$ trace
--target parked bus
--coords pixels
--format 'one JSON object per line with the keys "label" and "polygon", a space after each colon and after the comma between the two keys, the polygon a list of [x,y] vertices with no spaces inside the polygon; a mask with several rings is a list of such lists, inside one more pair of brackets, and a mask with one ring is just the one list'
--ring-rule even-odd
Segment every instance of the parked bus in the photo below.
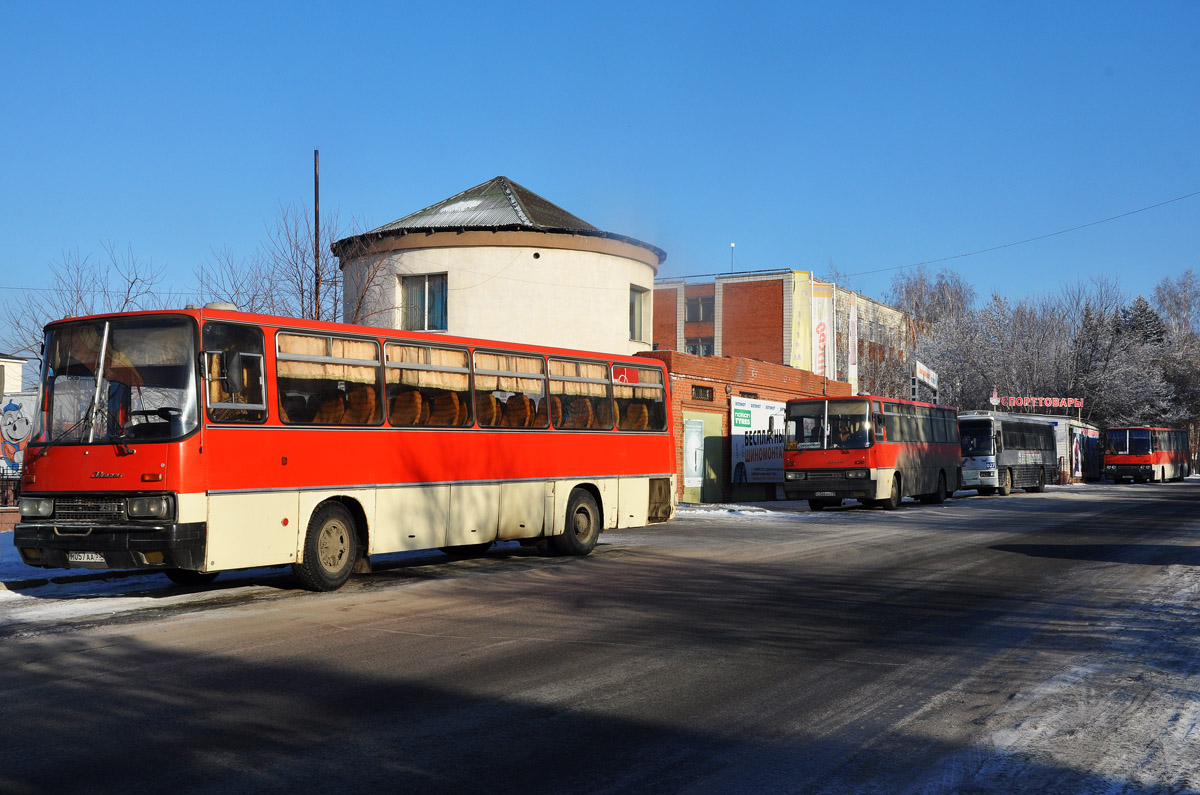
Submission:
{"label": "parked bus", "polygon": [[976,488],[980,495],[999,494],[1006,497],[1016,487],[1030,492],[1043,492],[1047,483],[1057,482],[1059,476],[1058,455],[1055,427],[1051,422],[1027,418],[1014,418],[998,412],[973,411],[960,413],[958,421],[962,452],[963,488]]}
{"label": "parked bus", "polygon": [[786,404],[786,446],[784,456],[784,492],[789,499],[807,499],[812,511],[840,505],[843,499],[855,499],[865,505],[895,509],[906,496],[917,496],[922,502],[941,503],[961,485],[961,457],[955,409],[926,403],[864,395],[858,397],[794,399]]}
{"label": "parked bus", "polygon": [[1181,480],[1190,473],[1190,453],[1188,433],[1184,430],[1156,427],[1143,426],[1109,428],[1104,433],[1104,474],[1116,483],[1126,480],[1133,482]]}
{"label": "parked bus", "polygon": [[479,554],[496,541],[516,540],[556,554],[587,555],[602,530],[668,521],[675,511],[675,463],[666,372],[656,360],[255,315],[206,307],[178,311],[126,313],[60,321],[46,326],[37,426],[28,449],[14,543],[26,564],[46,568],[112,568],[158,570],[182,585],[208,582],[223,570],[290,564],[302,585],[315,590],[336,590],[354,570],[369,571],[371,555],[439,547],[451,555]]}

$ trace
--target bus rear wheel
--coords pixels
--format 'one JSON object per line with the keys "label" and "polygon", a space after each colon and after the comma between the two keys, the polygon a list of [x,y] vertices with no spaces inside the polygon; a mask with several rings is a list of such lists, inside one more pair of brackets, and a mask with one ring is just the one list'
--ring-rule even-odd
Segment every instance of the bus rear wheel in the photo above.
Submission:
{"label": "bus rear wheel", "polygon": [[334,501],[323,505],[314,512],[309,524],[305,540],[303,560],[293,565],[294,574],[306,588],[316,591],[330,591],[338,589],[349,579],[357,559],[358,542],[354,520],[344,506]]}
{"label": "bus rear wheel", "polygon": [[1039,469],[1038,478],[1036,486],[1026,487],[1025,491],[1033,493],[1042,493],[1045,491],[1046,483],[1046,475],[1044,469]]}
{"label": "bus rear wheel", "polygon": [[931,504],[944,504],[947,494],[946,479],[944,471],[939,473],[936,492],[928,494],[922,495],[920,499],[922,503]]}
{"label": "bus rear wheel", "polygon": [[566,525],[562,534],[550,537],[550,548],[555,554],[562,555],[584,556],[590,553],[596,545],[601,527],[600,512],[593,496],[585,489],[576,489],[571,492],[566,514]]}

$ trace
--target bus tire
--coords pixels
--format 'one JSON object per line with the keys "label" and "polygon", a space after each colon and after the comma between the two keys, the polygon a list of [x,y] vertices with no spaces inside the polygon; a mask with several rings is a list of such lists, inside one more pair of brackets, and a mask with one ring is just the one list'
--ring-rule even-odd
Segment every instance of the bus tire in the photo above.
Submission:
{"label": "bus tire", "polygon": [[172,568],[163,571],[164,575],[174,584],[185,587],[197,587],[206,585],[214,581],[218,577],[219,572],[204,572],[187,569]]}
{"label": "bus tire", "polygon": [[937,491],[932,492],[932,494],[926,494],[920,495],[920,501],[931,506],[938,506],[946,501],[946,473],[942,472],[937,472]]}
{"label": "bus tire", "polygon": [[1003,476],[997,490],[1000,496],[1006,496],[1011,495],[1013,479],[1011,469],[1005,469],[1003,472]]}
{"label": "bus tire", "polygon": [[304,587],[314,591],[332,591],[341,587],[349,579],[357,559],[358,545],[357,531],[353,519],[347,509],[337,502],[327,502],[317,509],[310,520],[305,539],[303,561],[293,564],[294,573]]}
{"label": "bus tire", "polygon": [[1044,468],[1039,469],[1037,484],[1033,486],[1026,487],[1025,491],[1032,493],[1042,493],[1045,491],[1046,483],[1046,477]]}
{"label": "bus tire", "polygon": [[894,510],[898,508],[902,500],[902,495],[899,475],[893,475],[890,493],[887,498],[879,500],[878,503],[884,510]]}
{"label": "bus tire", "polygon": [[550,537],[551,550],[556,554],[561,555],[583,556],[589,554],[596,545],[601,527],[601,519],[600,512],[592,494],[585,489],[577,488],[571,492],[566,513],[566,525],[562,534]]}

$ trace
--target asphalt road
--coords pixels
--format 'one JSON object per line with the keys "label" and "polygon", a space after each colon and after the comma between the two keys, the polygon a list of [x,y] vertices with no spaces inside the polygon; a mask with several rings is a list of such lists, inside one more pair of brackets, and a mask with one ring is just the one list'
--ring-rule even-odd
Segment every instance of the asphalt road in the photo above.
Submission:
{"label": "asphalt road", "polygon": [[274,791],[517,792],[1190,792],[1199,790],[1200,655],[1196,655],[1196,572],[1200,570],[1200,479],[1178,484],[1052,488],[1047,494],[960,498],[938,507],[906,503],[895,513],[851,507],[811,514],[795,503],[770,503],[739,511],[689,511],[667,526],[607,533],[593,555],[582,559],[546,558],[513,546],[474,561],[450,562],[438,555],[391,560],[332,595],[295,591],[286,573],[241,580],[228,574],[203,593],[134,611],[23,625],[0,640],[0,792],[218,792]]}

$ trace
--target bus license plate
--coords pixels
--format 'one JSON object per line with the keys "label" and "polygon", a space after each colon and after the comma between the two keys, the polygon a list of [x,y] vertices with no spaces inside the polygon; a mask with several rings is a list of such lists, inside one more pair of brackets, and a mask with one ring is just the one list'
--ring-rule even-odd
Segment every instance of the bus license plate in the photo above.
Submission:
{"label": "bus license plate", "polygon": [[67,552],[67,558],[68,562],[75,563],[106,563],[103,555],[97,552]]}
{"label": "bus license plate", "polygon": [[836,496],[835,492],[829,491],[820,491],[815,493],[817,497],[832,497]]}

